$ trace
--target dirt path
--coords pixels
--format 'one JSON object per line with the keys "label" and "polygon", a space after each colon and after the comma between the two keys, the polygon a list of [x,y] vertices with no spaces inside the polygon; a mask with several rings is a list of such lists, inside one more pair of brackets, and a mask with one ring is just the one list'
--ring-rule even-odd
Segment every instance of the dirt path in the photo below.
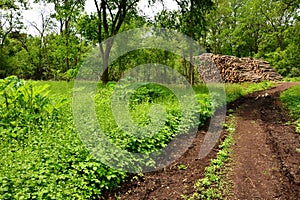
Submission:
{"label": "dirt path", "polygon": [[279,102],[279,97],[280,93],[296,83],[284,83],[268,91],[255,93],[239,100],[236,104],[242,106],[236,111],[237,121],[237,128],[234,136],[236,144],[234,147],[233,162],[233,169],[232,178],[234,185],[233,196],[229,199],[300,199],[300,154],[296,152],[296,148],[300,148],[299,136],[291,126],[285,124],[290,120],[288,115]]}
{"label": "dirt path", "polygon": [[[162,170],[145,174],[143,177],[139,178],[139,180],[135,180],[122,186],[121,189],[105,194],[102,199],[109,200],[115,199],[130,200],[170,200],[183,199],[180,195],[186,194],[190,194],[194,192],[193,186],[197,180],[203,177],[205,167],[209,165],[210,161],[216,154],[216,149],[210,152],[210,154],[204,159],[198,160],[200,148],[205,136],[206,130],[200,130],[197,134],[192,144],[186,152],[174,163]],[[187,167],[186,169],[180,169],[179,165],[183,165]]]}
{"label": "dirt path", "polygon": [[[235,109],[235,114],[237,117],[237,129],[235,136],[236,145],[234,147],[232,180],[234,184],[233,193],[228,199],[300,199],[300,155],[296,151],[296,147],[300,148],[299,141],[299,134],[295,133],[294,129],[290,126],[284,125],[289,119],[287,114],[282,108],[278,100],[279,94],[296,83],[285,83],[267,91],[254,93],[240,99],[228,107]],[[200,148],[207,130],[199,130],[192,145],[186,153],[174,163],[162,170],[150,173],[146,173],[143,177],[123,185],[120,189],[105,194],[102,199],[109,200],[115,199],[130,200],[171,200],[182,199],[182,194],[189,195],[194,192],[193,186],[197,180],[203,177],[205,167],[209,165],[211,159],[215,157],[217,149],[212,150],[206,158],[199,160],[198,156]],[[185,165],[188,169],[179,169],[181,164]],[[268,96],[262,97],[267,92]]]}

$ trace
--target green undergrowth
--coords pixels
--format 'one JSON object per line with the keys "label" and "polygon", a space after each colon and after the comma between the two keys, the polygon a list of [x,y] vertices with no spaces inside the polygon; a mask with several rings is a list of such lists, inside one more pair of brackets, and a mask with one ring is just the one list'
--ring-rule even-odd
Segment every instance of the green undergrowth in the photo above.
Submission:
{"label": "green undergrowth", "polygon": [[245,95],[258,91],[265,90],[271,88],[275,86],[275,82],[263,81],[264,82],[256,83],[251,83],[247,82],[243,83],[240,84],[236,83],[231,84],[227,83],[223,85],[216,84],[210,85],[210,91],[206,85],[199,85],[194,87],[196,94],[208,94],[208,93],[216,91],[221,90],[221,92],[224,87],[226,94],[226,103],[229,103]]}
{"label": "green undergrowth", "polygon": [[80,140],[74,127],[72,116],[70,109],[70,99],[66,98],[65,91],[56,95],[56,98],[48,98],[52,95],[45,85],[34,82],[20,80],[15,77],[10,77],[0,81],[0,142],[0,153],[1,157],[0,164],[0,199],[92,199],[101,194],[101,190],[115,187],[119,185],[121,180],[125,178],[126,174],[106,166],[100,163],[92,157]]}
{"label": "green undergrowth", "polygon": [[285,82],[300,82],[300,77],[295,77],[291,78],[287,77],[282,80]]}
{"label": "green undergrowth", "polygon": [[285,104],[289,111],[292,118],[295,120],[294,123],[297,132],[300,133],[300,85],[297,85],[283,92],[280,97],[281,101]]}
{"label": "green undergrowth", "polygon": [[[149,153],[160,149],[166,146],[172,138],[181,133],[187,132],[191,127],[197,125],[197,116],[199,115],[199,111],[196,106],[192,109],[188,109],[188,117],[182,117],[181,106],[174,94],[169,90],[167,88],[152,84],[148,84],[140,87],[130,95],[128,110],[129,108],[129,116],[123,111],[116,110],[114,114],[111,108],[113,103],[111,99],[114,92],[117,86],[114,83],[109,85],[101,88],[96,95],[95,99],[97,103],[96,108],[99,123],[103,131],[110,140],[113,143],[119,147],[135,153]],[[125,132],[114,119],[116,114],[123,121],[128,120],[124,118],[131,118],[133,122],[137,127],[131,127],[126,123],[127,128]],[[122,93],[118,96],[113,98],[123,99],[127,94],[123,93],[130,93],[130,89],[125,88],[128,86],[122,86]],[[153,124],[155,125],[159,125],[160,129],[155,133],[151,134],[150,132]],[[183,124],[182,120],[186,120]],[[148,131],[143,131],[144,128]],[[192,107],[192,102],[190,102]]]}
{"label": "green undergrowth", "polygon": [[224,127],[227,133],[227,137],[219,146],[219,150],[217,154],[216,158],[212,159],[209,166],[205,168],[205,173],[204,177],[200,179],[196,182],[194,186],[195,190],[195,193],[188,197],[184,196],[185,199],[191,200],[208,199],[208,200],[215,199],[224,199],[229,193],[231,189],[231,185],[230,180],[227,176],[230,169],[228,165],[228,160],[229,162],[232,152],[232,146],[234,142],[233,137],[235,130],[235,118],[231,113],[225,122]]}
{"label": "green undergrowth", "polygon": [[243,96],[254,92],[268,89],[274,87],[275,85],[273,82],[265,81],[258,83],[251,83],[231,84],[227,84],[225,85],[226,93],[227,94],[226,99],[227,103],[229,103]]}
{"label": "green undergrowth", "polygon": [[[1,151],[0,172],[0,199],[96,199],[100,197],[104,190],[109,190],[118,186],[127,179],[128,174],[105,165],[96,160],[89,152],[81,140],[75,127],[72,109],[73,82],[38,81],[38,82],[20,80],[15,77],[9,77],[0,81],[0,147]],[[202,126],[217,108],[250,92],[271,87],[272,83],[264,82],[257,84],[229,84],[225,85],[226,93],[226,99],[217,92],[221,86],[216,85],[214,91],[209,94],[207,88],[203,85],[195,87],[197,105],[189,104],[183,106],[188,110],[184,118],[182,113],[183,108],[175,95],[168,88],[152,84],[147,84],[137,88],[130,96],[128,104],[130,117],[135,124],[142,129],[157,123],[160,127],[156,133],[145,138],[137,136],[135,129],[124,131],[116,121],[112,112],[112,102],[111,98],[116,88],[116,83],[110,83],[106,85],[99,84],[95,98],[97,119],[105,134],[114,145],[129,152],[148,154],[164,147],[177,135],[185,132],[193,127]],[[116,97],[121,98],[130,92],[126,85],[121,89],[124,93]],[[185,88],[179,88],[178,92],[185,98],[194,98],[184,95]],[[122,159],[116,154],[113,159]],[[145,165],[155,165],[154,161]]]}

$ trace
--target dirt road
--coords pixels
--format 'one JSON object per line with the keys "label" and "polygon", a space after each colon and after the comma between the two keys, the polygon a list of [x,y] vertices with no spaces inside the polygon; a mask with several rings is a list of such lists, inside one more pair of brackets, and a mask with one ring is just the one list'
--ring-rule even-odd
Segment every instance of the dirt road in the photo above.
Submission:
{"label": "dirt road", "polygon": [[236,111],[237,121],[237,128],[234,136],[236,144],[234,147],[233,162],[233,168],[232,179],[234,184],[233,199],[300,199],[300,153],[296,153],[296,148],[300,148],[299,136],[292,127],[288,125],[289,117],[287,113],[283,108],[279,100],[280,93],[296,83],[283,83],[272,89],[267,91],[252,94],[237,101],[235,106],[242,106]]}

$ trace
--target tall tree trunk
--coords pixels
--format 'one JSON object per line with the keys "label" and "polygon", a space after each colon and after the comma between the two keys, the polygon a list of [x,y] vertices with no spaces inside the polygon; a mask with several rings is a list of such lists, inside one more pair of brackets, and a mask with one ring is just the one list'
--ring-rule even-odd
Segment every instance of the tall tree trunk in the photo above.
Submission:
{"label": "tall tree trunk", "polygon": [[103,65],[103,71],[101,79],[104,84],[106,84],[109,80],[109,58],[111,50],[114,40],[115,39],[112,38],[108,39],[105,45],[105,47],[104,49],[102,42],[100,45],[100,49]]}
{"label": "tall tree trunk", "polygon": [[65,23],[65,39],[66,55],[65,59],[66,65],[65,72],[69,70],[70,69],[69,58],[69,20],[66,20]]}
{"label": "tall tree trunk", "polygon": [[108,61],[108,56],[103,56],[103,71],[101,79],[104,84],[106,84],[109,80],[109,76]]}
{"label": "tall tree trunk", "polygon": [[192,63],[193,55],[193,46],[192,48],[193,40],[194,33],[193,24],[193,16],[194,4],[194,0],[191,0],[191,7],[190,14],[191,12],[190,19],[190,75],[189,73],[190,79],[190,84],[193,85],[194,85],[194,67]]}
{"label": "tall tree trunk", "polygon": [[284,44],[283,46],[284,41],[283,43],[284,39],[283,34],[281,33],[279,33],[277,37],[279,46],[281,51],[285,50],[284,49]]}

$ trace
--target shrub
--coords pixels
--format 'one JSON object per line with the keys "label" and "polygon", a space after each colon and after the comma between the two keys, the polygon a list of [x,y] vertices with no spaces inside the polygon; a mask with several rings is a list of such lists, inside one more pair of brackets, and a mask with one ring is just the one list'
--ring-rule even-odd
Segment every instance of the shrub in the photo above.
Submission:
{"label": "shrub", "polygon": [[289,110],[290,112],[291,118],[292,116],[295,120],[296,129],[300,134],[300,85],[297,85],[283,92],[280,97],[281,99]]}

